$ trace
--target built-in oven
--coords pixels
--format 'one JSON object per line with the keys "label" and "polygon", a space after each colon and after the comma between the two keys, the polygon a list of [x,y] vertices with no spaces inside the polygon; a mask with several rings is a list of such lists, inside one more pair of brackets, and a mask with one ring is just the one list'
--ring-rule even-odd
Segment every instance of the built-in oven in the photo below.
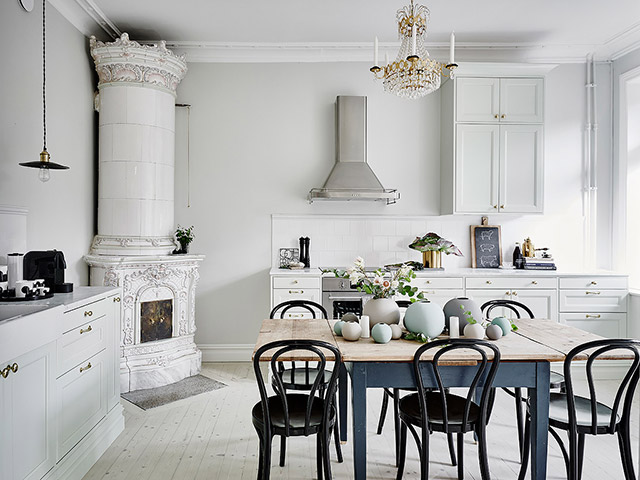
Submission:
{"label": "built-in oven", "polygon": [[345,313],[351,312],[361,316],[363,304],[370,296],[363,292],[358,291],[355,286],[351,286],[349,279],[326,276],[322,278],[322,305],[326,310],[330,318],[341,318]]}

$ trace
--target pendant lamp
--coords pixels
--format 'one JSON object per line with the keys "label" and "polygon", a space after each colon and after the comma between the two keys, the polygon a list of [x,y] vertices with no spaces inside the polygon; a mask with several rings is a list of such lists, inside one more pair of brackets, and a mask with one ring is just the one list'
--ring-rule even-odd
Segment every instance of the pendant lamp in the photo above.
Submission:
{"label": "pendant lamp", "polygon": [[43,0],[42,13],[42,58],[43,64],[42,73],[42,94],[43,116],[43,149],[40,155],[39,161],[35,161],[20,163],[21,166],[39,169],[39,179],[43,182],[47,182],[50,178],[50,170],[55,169],[69,169],[69,167],[50,161],[50,155],[47,150],[46,143],[46,8],[46,0]]}

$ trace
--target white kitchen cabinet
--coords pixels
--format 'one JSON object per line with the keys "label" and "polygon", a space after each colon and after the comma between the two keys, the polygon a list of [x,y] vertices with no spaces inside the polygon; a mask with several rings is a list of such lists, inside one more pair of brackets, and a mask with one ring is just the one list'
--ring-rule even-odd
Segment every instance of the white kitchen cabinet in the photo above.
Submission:
{"label": "white kitchen cabinet", "polygon": [[55,376],[56,343],[52,342],[1,365],[0,369],[10,366],[14,367],[5,378],[0,375],[0,410],[2,417],[0,425],[0,478],[8,480],[40,479],[56,464],[56,428],[54,384]]}
{"label": "white kitchen cabinet", "polygon": [[538,77],[525,78],[460,77],[456,83],[456,121],[467,123],[543,123],[543,92],[544,86],[543,79]]}
{"label": "white kitchen cabinet", "polygon": [[[320,304],[322,303],[321,296],[321,281],[320,276],[299,275],[301,276],[284,275],[282,276],[272,276],[272,292],[271,309],[283,302],[291,300],[308,300]],[[312,314],[307,310],[303,308],[292,308],[285,313],[284,318],[313,318]],[[319,311],[315,316],[318,317]]]}
{"label": "white kitchen cabinet", "polygon": [[499,213],[541,213],[543,209],[543,129],[544,81],[542,77],[501,78],[496,77],[471,77],[459,76],[443,85],[441,97],[441,214],[468,213],[488,214]]}
{"label": "white kitchen cabinet", "polygon": [[121,321],[121,296],[120,293],[107,297],[107,302],[111,307],[111,312],[107,319],[111,323],[107,331],[107,346],[111,349],[111,353],[107,357],[106,367],[108,380],[107,385],[107,410],[109,411],[120,402],[120,377],[121,337],[122,331],[120,323]]}

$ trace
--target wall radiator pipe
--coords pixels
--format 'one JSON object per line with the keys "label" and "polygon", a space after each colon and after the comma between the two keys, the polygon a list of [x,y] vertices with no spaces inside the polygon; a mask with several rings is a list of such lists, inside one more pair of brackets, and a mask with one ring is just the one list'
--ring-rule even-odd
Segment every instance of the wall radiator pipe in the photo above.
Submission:
{"label": "wall radiator pipe", "polygon": [[593,55],[589,55],[586,61],[586,95],[587,111],[585,157],[584,213],[585,217],[585,242],[584,261],[587,268],[596,268],[597,232],[597,137],[597,118],[596,91],[597,87],[596,78],[596,67]]}

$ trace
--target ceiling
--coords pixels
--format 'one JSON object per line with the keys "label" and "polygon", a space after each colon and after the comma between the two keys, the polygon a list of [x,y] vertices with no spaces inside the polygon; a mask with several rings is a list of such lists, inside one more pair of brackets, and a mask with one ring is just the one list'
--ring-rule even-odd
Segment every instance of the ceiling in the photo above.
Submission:
{"label": "ceiling", "polygon": [[[383,47],[395,47],[397,40],[395,13],[408,1],[370,0],[189,0],[50,0],[52,4],[86,34],[93,34],[105,40],[127,31],[131,38],[140,41],[166,40],[169,46],[192,53],[196,50],[223,50],[241,55],[250,48],[266,54],[275,51],[306,50],[306,54],[312,54],[319,48],[336,53],[349,51],[351,56],[359,52],[362,60],[369,57],[372,39],[377,35]],[[515,56],[536,61],[546,59],[584,61],[586,54],[595,53],[606,60],[620,55],[640,45],[640,2],[636,0],[539,0],[535,2],[519,0],[493,0],[482,2],[475,0],[432,0],[424,2],[431,11],[429,41],[433,49],[445,51],[451,31],[455,30],[458,52],[465,57]],[[93,20],[80,27],[78,7]]]}

